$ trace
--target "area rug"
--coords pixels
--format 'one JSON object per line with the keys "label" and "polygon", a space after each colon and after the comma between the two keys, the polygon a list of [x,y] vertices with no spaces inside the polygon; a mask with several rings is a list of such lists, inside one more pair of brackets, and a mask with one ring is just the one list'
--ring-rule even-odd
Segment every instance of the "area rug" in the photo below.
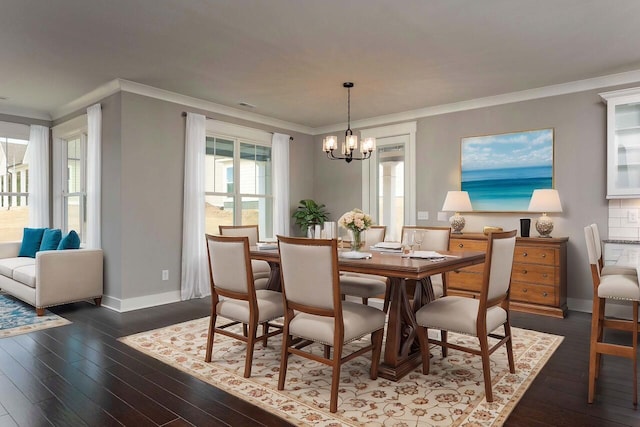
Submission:
{"label": "area rug", "polygon": [[7,294],[0,293],[0,338],[8,337],[31,332],[43,329],[65,325],[71,322],[47,310],[43,316],[37,316],[35,308]]}
{"label": "area rug", "polygon": [[[330,367],[296,356],[290,357],[285,390],[277,391],[281,336],[270,339],[267,349],[260,344],[256,345],[251,378],[243,378],[244,360],[246,348],[244,343],[218,334],[214,342],[212,363],[205,363],[204,358],[208,327],[208,318],[203,318],[121,338],[125,344],[258,406],[296,425],[333,426],[501,426],[530,384],[561,342],[563,337],[513,327],[516,374],[509,374],[506,352],[503,346],[492,355],[491,362],[494,396],[494,402],[486,403],[480,357],[449,349],[448,358],[443,359],[439,348],[432,348],[430,375],[422,375],[420,367],[396,383],[380,378],[372,382],[369,377],[370,358],[364,357],[355,358],[342,367],[337,414],[329,413]],[[468,345],[478,340],[461,335],[449,333],[450,341]],[[363,346],[369,341],[368,337],[349,346]],[[322,355],[322,346],[316,346],[313,350]]]}

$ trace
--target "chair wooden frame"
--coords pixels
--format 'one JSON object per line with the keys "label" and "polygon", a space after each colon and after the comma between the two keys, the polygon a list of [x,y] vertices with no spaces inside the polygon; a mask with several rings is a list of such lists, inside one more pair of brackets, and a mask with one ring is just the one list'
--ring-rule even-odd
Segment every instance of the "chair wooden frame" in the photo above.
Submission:
{"label": "chair wooden frame", "polygon": [[[248,378],[251,374],[252,361],[255,344],[261,340],[265,348],[269,338],[282,333],[282,326],[263,321],[263,334],[257,337],[257,329],[259,316],[256,292],[250,260],[249,239],[245,236],[222,236],[206,235],[207,242],[211,241],[218,242],[244,242],[244,257],[246,269],[248,293],[237,292],[219,288],[215,285],[213,268],[210,261],[212,256],[207,243],[207,248],[211,294],[211,312],[205,357],[205,362],[211,362],[214,338],[215,332],[247,343],[245,362],[244,377]],[[234,321],[216,327],[217,313],[216,308],[220,300],[219,296],[249,302],[249,324],[243,324],[244,336],[225,329],[242,322]],[[275,327],[275,331],[269,332],[269,327]]]}
{"label": "chair wooden frame", "polygon": [[[388,310],[389,302],[388,304],[389,282],[388,277],[386,280],[386,290],[384,296],[383,295],[384,300],[383,311],[386,313]],[[369,229],[383,229],[381,242],[385,240],[387,226],[383,225],[372,225]],[[368,305],[368,301],[369,297],[361,297],[362,304]],[[357,277],[360,275],[357,273],[352,273],[348,275]],[[378,294],[373,296],[378,297]]]}
{"label": "chair wooden frame", "polygon": [[218,227],[220,235],[226,235],[230,237],[235,236],[233,235],[225,234],[225,230],[230,230],[228,231],[244,229],[251,230],[255,229],[256,242],[253,242],[252,239],[249,239],[249,245],[254,246],[260,241],[259,236],[259,225],[241,225],[237,226],[235,225],[231,226],[227,225],[219,225]]}
{"label": "chair wooden frame", "polygon": [[[509,279],[509,285],[505,294],[490,300],[488,298],[493,248],[493,241],[501,239],[516,237],[516,230],[489,234],[482,284],[479,299],[479,305],[476,323],[477,329],[476,333],[480,346],[480,350],[453,344],[447,341],[447,333],[439,340],[428,338],[428,332],[426,327],[419,326],[417,334],[420,344],[423,366],[423,374],[429,374],[430,357],[429,344],[435,344],[444,348],[450,348],[480,356],[482,357],[483,374],[485,386],[485,394],[487,402],[492,402],[493,398],[490,367],[490,356],[496,349],[505,344],[507,352],[510,373],[515,373],[515,368],[512,343],[509,308],[511,279]],[[494,306],[499,306],[506,311],[506,320],[504,324],[504,335],[499,335],[487,330],[487,309]],[[488,336],[500,340],[489,348]]]}
{"label": "chair wooden frame", "polygon": [[[638,310],[640,305],[638,300],[630,300],[632,304],[632,320],[605,318],[606,297],[599,297],[598,291],[601,281],[601,271],[603,267],[601,252],[597,250],[596,246],[601,244],[596,228],[592,225],[585,227],[585,237],[587,244],[588,252],[594,251],[590,256],[590,266],[593,283],[593,300],[590,345],[589,368],[588,403],[593,403],[595,397],[596,381],[599,375],[601,363],[601,358],[603,354],[631,359],[633,367],[633,405],[637,406],[638,402],[637,379],[637,360],[639,323]],[[630,332],[632,342],[630,346],[604,342],[604,329],[610,329]],[[596,259],[591,259],[592,254]],[[613,274],[607,277],[617,276]],[[589,244],[594,245],[591,249]]]}
{"label": "chair wooden frame", "polygon": [[[287,300],[286,295],[285,270],[290,267],[281,263],[282,294],[284,299],[285,313],[284,331],[280,371],[278,383],[278,390],[284,390],[289,355],[293,354],[307,358],[332,367],[332,381],[330,395],[330,412],[336,412],[341,365],[372,350],[372,359],[370,373],[371,380],[377,379],[383,336],[383,327],[371,334],[371,344],[346,356],[341,357],[344,343],[344,328],[341,293],[340,291],[337,249],[337,240],[298,238],[278,236],[279,246],[282,242],[294,245],[321,246],[329,247],[332,252],[333,304],[333,309],[325,309]],[[334,338],[332,356],[325,345],[324,357],[301,350],[313,342],[306,340],[302,341],[296,340],[289,334],[289,325],[294,316],[294,311],[314,315],[334,318]]]}

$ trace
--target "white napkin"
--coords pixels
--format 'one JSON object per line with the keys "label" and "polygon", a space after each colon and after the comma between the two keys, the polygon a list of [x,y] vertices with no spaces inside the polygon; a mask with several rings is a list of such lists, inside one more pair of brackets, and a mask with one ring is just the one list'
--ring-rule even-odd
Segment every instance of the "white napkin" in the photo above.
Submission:
{"label": "white napkin", "polygon": [[277,242],[257,242],[256,245],[259,250],[271,250],[278,249],[278,245]]}
{"label": "white napkin", "polygon": [[377,249],[402,250],[402,244],[399,242],[377,242],[373,247]]}
{"label": "white napkin", "polygon": [[348,251],[344,252],[340,252],[339,255],[340,257],[352,259],[367,259],[372,257],[372,254],[367,252],[351,251]]}
{"label": "white napkin", "polygon": [[415,251],[409,255],[411,258],[432,259],[438,259],[445,258],[445,255],[443,255],[437,252],[433,251]]}

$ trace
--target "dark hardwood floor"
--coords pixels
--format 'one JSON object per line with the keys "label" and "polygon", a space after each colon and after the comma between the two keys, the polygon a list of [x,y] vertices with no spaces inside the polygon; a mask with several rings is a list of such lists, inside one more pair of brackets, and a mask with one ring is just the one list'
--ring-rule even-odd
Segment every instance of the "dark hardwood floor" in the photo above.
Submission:
{"label": "dark hardwood floor", "polygon": [[[209,299],[195,300],[121,314],[85,303],[72,304],[52,309],[58,314],[72,321],[71,325],[36,332],[0,340],[0,426],[149,426],[252,426],[256,425],[275,426],[287,425],[284,421],[188,375],[140,353],[117,341],[119,337],[209,315]],[[513,411],[505,426],[640,426],[640,414],[632,405],[632,366],[628,360],[604,357],[597,393],[597,401],[591,405],[586,404],[590,315],[571,311],[566,319],[556,319],[518,313],[513,314],[513,326],[563,335],[565,339]]]}

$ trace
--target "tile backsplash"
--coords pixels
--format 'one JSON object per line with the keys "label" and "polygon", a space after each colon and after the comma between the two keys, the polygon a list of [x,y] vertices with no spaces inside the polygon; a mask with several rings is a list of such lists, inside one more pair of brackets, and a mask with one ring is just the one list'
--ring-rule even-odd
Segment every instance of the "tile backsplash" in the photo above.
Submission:
{"label": "tile backsplash", "polygon": [[609,205],[608,239],[633,240],[640,240],[640,199],[610,199]]}

